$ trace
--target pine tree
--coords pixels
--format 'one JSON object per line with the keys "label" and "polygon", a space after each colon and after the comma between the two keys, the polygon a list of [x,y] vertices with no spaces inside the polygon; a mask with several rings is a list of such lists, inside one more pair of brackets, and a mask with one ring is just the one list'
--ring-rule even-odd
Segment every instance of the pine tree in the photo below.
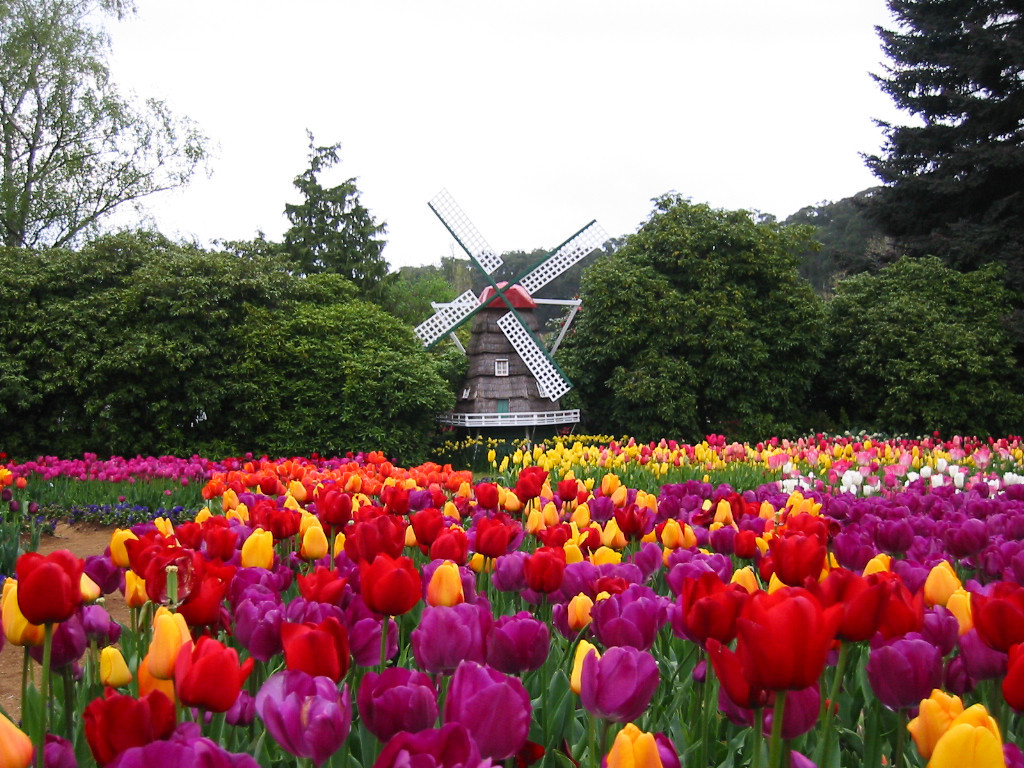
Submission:
{"label": "pine tree", "polygon": [[958,269],[971,269],[994,260],[1006,263],[1009,285],[1024,289],[1024,21],[1022,0],[888,0],[897,22],[895,29],[878,29],[891,64],[877,80],[898,106],[917,118],[912,125],[881,123],[887,138],[881,154],[867,157],[867,164],[884,184],[868,201],[868,212],[909,255],[935,254]]}
{"label": "pine tree", "polygon": [[338,273],[353,281],[364,298],[379,300],[382,296],[383,284],[388,273],[388,265],[382,254],[386,241],[378,238],[386,232],[386,224],[377,223],[370,211],[361,204],[355,178],[351,178],[336,186],[325,188],[320,181],[320,174],[338,163],[340,144],[317,147],[312,134],[308,134],[310,145],[310,163],[308,169],[294,179],[294,185],[303,195],[303,203],[285,205],[285,214],[292,226],[284,235],[283,251],[296,262],[300,272],[307,275],[323,272]]}

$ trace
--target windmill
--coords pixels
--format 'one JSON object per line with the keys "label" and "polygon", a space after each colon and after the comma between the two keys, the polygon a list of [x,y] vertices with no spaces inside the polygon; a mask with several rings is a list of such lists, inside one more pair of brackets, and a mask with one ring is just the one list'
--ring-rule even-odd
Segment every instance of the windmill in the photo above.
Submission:
{"label": "windmill", "polygon": [[[470,429],[524,427],[528,438],[536,426],[574,424],[579,421],[579,410],[561,410],[558,401],[573,386],[553,357],[580,305],[579,299],[541,299],[533,294],[609,240],[607,234],[593,220],[510,282],[496,282],[492,276],[504,263],[444,189],[427,204],[489,283],[479,298],[470,289],[449,303],[434,303],[435,314],[414,330],[427,348],[449,335],[469,359],[469,369],[454,411],[439,418],[442,424]],[[539,322],[534,311],[539,303],[565,307],[562,324],[550,349],[538,338]],[[473,322],[468,349],[463,347],[454,331],[472,318]]]}

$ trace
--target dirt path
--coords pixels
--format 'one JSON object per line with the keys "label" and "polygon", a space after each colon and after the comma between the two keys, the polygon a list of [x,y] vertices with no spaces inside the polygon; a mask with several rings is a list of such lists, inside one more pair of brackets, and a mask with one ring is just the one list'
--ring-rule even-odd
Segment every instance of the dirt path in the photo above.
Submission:
{"label": "dirt path", "polygon": [[[58,525],[53,536],[44,536],[40,543],[39,553],[45,554],[60,549],[67,549],[81,557],[103,553],[109,543],[113,528],[87,525],[76,526]],[[6,644],[0,654],[0,705],[16,723],[20,717],[20,692],[23,658],[23,648]],[[127,626],[129,619],[128,610],[119,591],[103,598],[105,606],[115,621]],[[38,664],[32,661],[38,678]]]}

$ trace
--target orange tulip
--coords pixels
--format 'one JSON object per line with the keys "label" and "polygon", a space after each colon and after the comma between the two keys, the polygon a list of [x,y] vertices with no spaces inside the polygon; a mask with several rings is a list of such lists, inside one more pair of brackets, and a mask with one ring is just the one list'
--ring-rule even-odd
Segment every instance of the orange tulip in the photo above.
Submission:
{"label": "orange tulip", "polygon": [[929,698],[922,700],[919,709],[919,714],[908,723],[907,727],[922,757],[926,760],[930,758],[940,737],[946,733],[955,718],[965,711],[961,699],[957,696],[948,694],[938,689],[934,689]]}
{"label": "orange tulip", "polygon": [[445,560],[433,573],[427,587],[427,603],[431,606],[440,606],[451,607],[465,601],[461,572],[459,568],[452,560]]}
{"label": "orange tulip", "polygon": [[274,560],[273,535],[271,531],[256,528],[242,545],[241,554],[241,562],[244,567],[258,567],[266,569],[272,568]]}
{"label": "orange tulip", "polygon": [[22,731],[10,720],[0,713],[0,764],[6,768],[27,768],[33,763],[34,746],[29,736]]}
{"label": "orange tulip", "polygon": [[147,656],[149,660],[149,670],[154,677],[165,680],[173,679],[175,663],[182,646],[192,642],[188,626],[182,615],[168,611],[158,611],[153,623],[153,635]]}
{"label": "orange tulip", "polygon": [[641,731],[634,723],[627,723],[617,735],[605,762],[607,768],[662,768],[663,765],[654,734]]}

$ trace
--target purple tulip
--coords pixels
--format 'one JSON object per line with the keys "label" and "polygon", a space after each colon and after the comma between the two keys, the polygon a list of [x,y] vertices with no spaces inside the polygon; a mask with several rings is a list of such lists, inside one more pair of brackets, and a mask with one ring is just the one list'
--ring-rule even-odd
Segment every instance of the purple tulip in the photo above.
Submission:
{"label": "purple tulip", "polygon": [[976,554],[984,548],[988,541],[988,532],[984,521],[974,518],[968,518],[957,524],[952,525],[944,531],[943,539],[949,552],[956,558],[961,558]]}
{"label": "purple tulip", "polygon": [[316,765],[321,765],[342,746],[349,733],[352,718],[350,694],[346,684],[340,691],[330,678],[322,676],[315,677],[299,670],[284,670],[271,676],[260,689],[256,697],[256,710],[269,731],[285,750],[297,757],[311,758]]}
{"label": "purple tulip", "polygon": [[992,648],[983,641],[974,627],[959,638],[960,655],[963,660],[964,667],[967,674],[973,681],[1001,678],[1006,675],[1008,664],[1008,654]]}
{"label": "purple tulip", "polygon": [[500,617],[492,627],[486,641],[486,663],[506,674],[518,674],[522,672],[539,669],[547,658],[550,648],[550,631],[545,623],[535,618],[528,612],[524,611],[513,615]]}
{"label": "purple tulip", "polygon": [[84,573],[100,588],[102,595],[110,594],[120,589],[124,580],[124,575],[120,568],[113,563],[108,550],[108,554],[102,555],[95,555],[85,558],[85,568]]}
{"label": "purple tulip", "polygon": [[936,605],[925,611],[924,624],[920,633],[922,637],[938,647],[942,656],[950,654],[956,647],[959,637],[959,622],[953,613],[941,605]]}
{"label": "purple tulip", "polygon": [[[804,689],[787,691],[783,716],[782,739],[793,739],[807,732],[818,723],[821,710],[820,687],[816,684]],[[773,722],[773,711],[771,707],[766,707],[763,714],[763,732],[767,737],[771,734]]]}
{"label": "purple tulip", "polygon": [[449,723],[438,729],[427,730],[414,733],[400,732],[385,745],[373,768],[407,768],[411,766],[435,768],[478,768],[482,762],[478,748],[466,727],[459,723]]}
{"label": "purple tulip", "polygon": [[383,624],[384,620],[388,622],[387,644],[386,655],[389,660],[397,655],[399,630],[396,620],[388,618],[383,619],[368,608],[360,595],[356,594],[344,612],[344,622],[349,629],[350,650],[354,663],[363,667],[374,667],[380,664]]}
{"label": "purple tulip", "polygon": [[266,662],[282,652],[281,634],[280,630],[284,613],[283,608],[277,599],[260,596],[252,598],[244,598],[238,602],[233,613],[235,637],[253,658]]}
{"label": "purple tulip", "polygon": [[179,725],[170,739],[155,741],[141,747],[132,747],[119,754],[112,762],[108,763],[107,768],[149,768],[154,765],[167,766],[201,766],[205,768],[259,768],[259,764],[251,755],[230,753],[215,742],[200,735],[200,729],[197,723],[188,722]]}
{"label": "purple tulip", "polygon": [[462,603],[452,607],[438,606],[424,608],[418,627],[411,632],[411,643],[415,659],[420,669],[433,674],[452,674],[462,661],[484,662],[486,658],[485,640],[494,620],[486,604]]}
{"label": "purple tulip", "polygon": [[895,711],[916,708],[922,699],[927,698],[933,689],[940,687],[942,680],[942,657],[938,648],[920,637],[901,638],[872,649],[866,668],[869,680],[876,697],[888,708]]}
{"label": "purple tulip", "polygon": [[115,643],[121,638],[122,626],[113,620],[107,610],[99,604],[84,606],[81,611],[82,625],[88,641],[95,641],[98,647],[104,647]]}
{"label": "purple tulip", "polygon": [[47,734],[45,738],[44,755],[44,768],[78,768],[78,762],[71,742],[59,736],[52,734]]}
{"label": "purple tulip", "polygon": [[668,601],[655,593],[649,588],[634,585],[621,593],[595,603],[591,612],[593,633],[605,647],[629,645],[640,650],[650,650],[659,632],[668,620]]}
{"label": "purple tulip", "polygon": [[508,592],[520,592],[526,588],[525,573],[525,563],[529,556],[526,552],[516,551],[499,557],[495,561],[495,567],[491,577],[492,582],[497,591]]}
{"label": "purple tulip", "polygon": [[439,715],[437,693],[431,678],[427,674],[402,667],[390,667],[379,673],[368,671],[360,686],[357,699],[359,713],[363,724],[380,742],[387,742],[401,731],[413,733],[433,728]]}
{"label": "purple tulip", "polygon": [[654,542],[646,542],[640,546],[638,550],[631,559],[632,563],[640,569],[642,576],[641,580],[646,581],[657,572],[664,567],[663,552],[660,545]]}
{"label": "purple tulip", "polygon": [[256,715],[255,704],[255,698],[247,691],[243,689],[233,705],[226,713],[226,721],[230,724],[236,726],[246,726],[250,724],[254,721]]}
{"label": "purple tulip", "polygon": [[651,654],[629,646],[620,646],[608,649],[599,659],[593,652],[583,661],[581,683],[581,698],[584,708],[592,715],[616,722],[625,723],[634,721],[646,710],[660,682],[660,673],[657,663]]}
{"label": "purple tulip", "polygon": [[[78,661],[84,654],[88,643],[83,624],[81,611],[73,615],[68,619],[56,625],[53,634],[51,664],[51,669],[60,669]],[[30,654],[37,662],[42,663],[43,646],[30,646]]]}
{"label": "purple tulip", "polygon": [[532,707],[529,693],[519,680],[489,667],[471,662],[463,662],[456,670],[453,676],[444,713],[444,723],[461,723],[469,731],[483,758],[503,760],[516,754],[526,744],[532,717]]}

